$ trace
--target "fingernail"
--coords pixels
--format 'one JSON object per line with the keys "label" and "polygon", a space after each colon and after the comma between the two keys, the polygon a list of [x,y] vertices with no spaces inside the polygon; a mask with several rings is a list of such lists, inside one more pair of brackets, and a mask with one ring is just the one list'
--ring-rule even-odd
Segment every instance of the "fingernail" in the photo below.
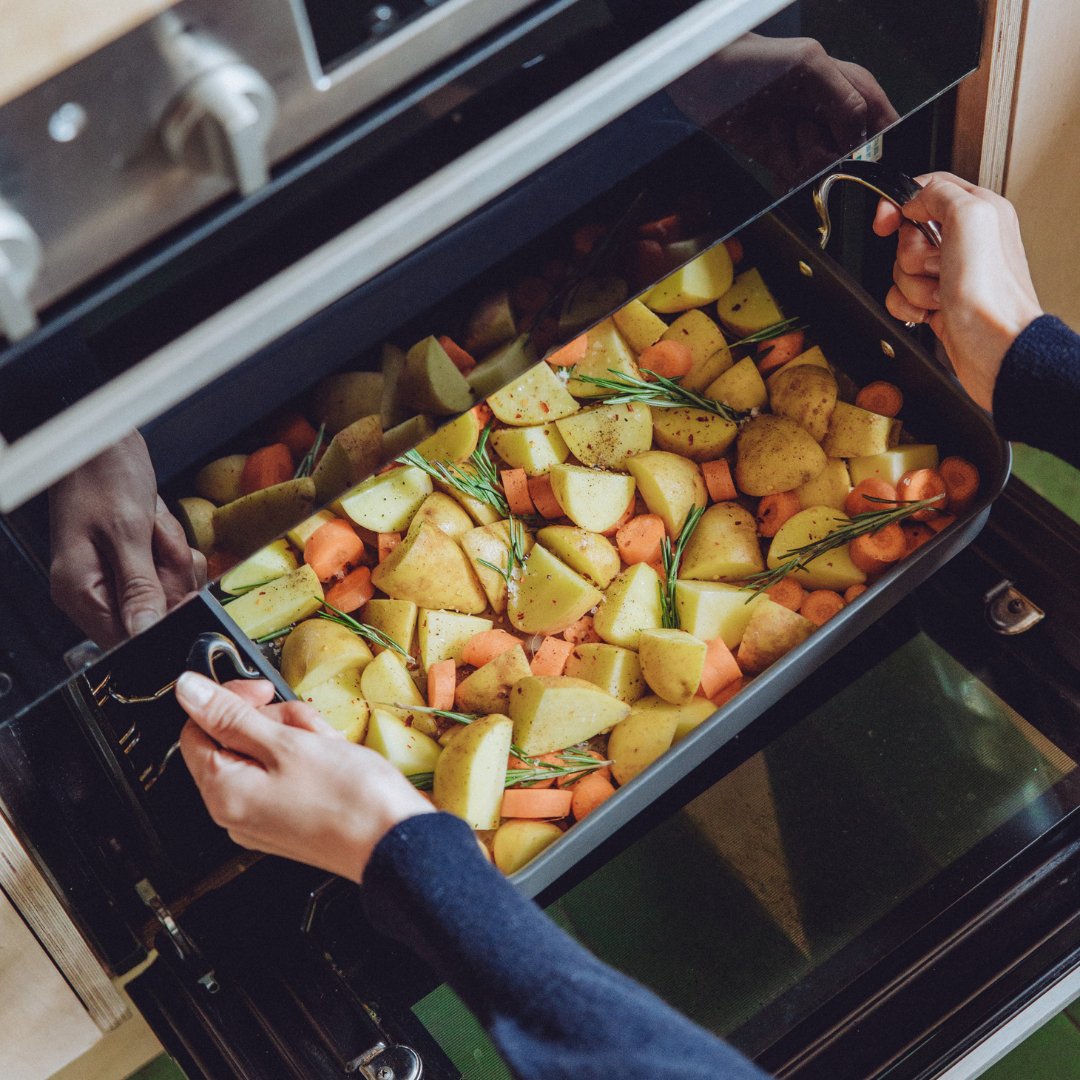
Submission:
{"label": "fingernail", "polygon": [[928,255],[924,261],[924,268],[926,273],[933,274],[940,273],[942,262],[940,255]]}
{"label": "fingernail", "polygon": [[136,635],[147,629],[158,621],[159,616],[155,612],[145,609],[132,614],[128,624],[131,635]]}
{"label": "fingernail", "polygon": [[177,681],[176,688],[177,696],[181,701],[194,706],[204,706],[210,701],[213,691],[212,683],[204,677],[193,672],[184,672]]}
{"label": "fingernail", "polygon": [[932,302],[935,304],[940,304],[941,297],[940,290],[935,289],[931,295]]}

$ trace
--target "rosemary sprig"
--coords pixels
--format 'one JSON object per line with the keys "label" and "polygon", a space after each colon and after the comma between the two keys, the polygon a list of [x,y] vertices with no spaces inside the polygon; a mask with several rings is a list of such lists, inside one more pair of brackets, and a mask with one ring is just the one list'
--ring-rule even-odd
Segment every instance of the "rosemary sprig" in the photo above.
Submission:
{"label": "rosemary sprig", "polygon": [[510,588],[515,569],[524,568],[526,557],[524,544],[525,540],[524,526],[516,516],[510,514],[508,518],[508,538],[507,561],[505,567],[500,567],[487,560],[477,559],[478,563],[499,574]]}
{"label": "rosemary sprig", "polygon": [[749,413],[736,410],[725,403],[709,398],[680,386],[678,381],[644,369],[643,373],[650,375],[654,381],[647,381],[614,369],[608,370],[617,377],[613,379],[581,374],[573,375],[577,380],[609,391],[611,395],[603,399],[603,404],[620,404],[637,402],[659,408],[676,408],[691,407],[703,410],[737,423],[747,417]]}
{"label": "rosemary sprig", "polygon": [[395,703],[393,707],[405,712],[418,712],[435,716],[461,724],[469,724],[480,718],[479,714],[471,714],[436,708],[428,706]]}
{"label": "rosemary sprig", "polygon": [[430,462],[415,449],[411,449],[395,460],[400,463],[417,467],[432,477],[452,487],[461,493],[493,507],[503,519],[509,516],[509,508],[499,483],[497,469],[487,449],[487,444],[491,429],[490,423],[481,434],[476,448],[464,465],[446,461]]}
{"label": "rosemary sprig", "polygon": [[331,612],[319,611],[317,617],[342,625],[370,643],[394,651],[411,665],[415,664],[413,657],[392,638],[377,628],[361,622],[350,615],[321,598],[317,598]]}
{"label": "rosemary sprig", "polygon": [[728,343],[728,348],[732,349],[744,345],[760,343],[793,331],[806,328],[807,324],[801,322],[800,317],[794,316],[777,322],[735,341]]}
{"label": "rosemary sprig", "polygon": [[[248,585],[232,591],[230,596],[237,598],[250,592],[263,587],[275,579],[271,578]],[[230,600],[226,602],[226,606],[234,601]]]}
{"label": "rosemary sprig", "polygon": [[295,622],[287,626],[262,636],[253,639],[256,644],[266,644],[285,636],[292,632],[295,627]]}
{"label": "rosemary sprig", "polygon": [[314,443],[301,460],[294,475],[294,479],[309,477],[313,471],[325,437],[325,421],[319,426]]}
{"label": "rosemary sprig", "polygon": [[[562,765],[536,762],[529,758],[522,759],[530,763],[530,767],[523,769],[507,769],[504,786],[509,787],[515,784],[532,784],[548,780],[571,776],[581,776],[610,765],[612,761],[598,760],[580,751],[567,750],[560,752],[559,757],[566,763]],[[420,790],[430,790],[433,785],[434,776],[433,772],[411,774],[408,778]]]}
{"label": "rosemary sprig", "polygon": [[[785,552],[783,561],[774,568],[752,575],[743,587],[752,593],[747,602],[766,589],[777,583],[790,574],[806,568],[810,562],[833,550],[844,546],[859,536],[876,532],[890,524],[904,520],[919,510],[929,507],[946,496],[939,494],[923,500],[907,501],[888,509],[869,511],[855,515],[849,519],[834,519],[843,522],[840,528],[820,539]],[[874,501],[893,503],[893,500],[881,500],[867,496]]]}
{"label": "rosemary sprig", "polygon": [[696,528],[705,510],[705,506],[695,506],[690,509],[674,545],[666,535],[661,542],[661,557],[666,579],[660,583],[662,618],[663,628],[680,629],[680,621],[677,605],[677,575],[685,547]]}

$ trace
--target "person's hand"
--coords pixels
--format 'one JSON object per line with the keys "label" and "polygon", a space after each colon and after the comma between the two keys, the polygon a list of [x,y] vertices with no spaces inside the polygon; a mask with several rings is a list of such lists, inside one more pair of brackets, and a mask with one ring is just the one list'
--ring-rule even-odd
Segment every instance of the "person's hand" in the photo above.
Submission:
{"label": "person's hand", "polygon": [[57,483],[50,491],[51,591],[53,601],[94,641],[107,648],[145,629],[206,582],[206,558],[189,547],[182,527],[158,496],[153,468],[143,438],[134,432]]}
{"label": "person's hand", "polygon": [[[994,386],[1004,356],[1020,332],[1043,313],[1032,283],[1015,210],[1005,198],[953,175],[939,172],[918,177],[925,189],[900,209],[882,200],[874,220],[874,232],[884,237],[900,231],[892,286],[885,303],[892,315],[906,322],[928,322],[944,346],[959,381],[975,402],[988,411],[992,408]],[[942,235],[942,248],[936,250],[911,222],[938,221]]]}
{"label": "person's hand", "polygon": [[269,681],[234,681],[223,686],[189,671],[177,680],[176,698],[190,718],[180,736],[181,753],[214,821],[240,846],[310,864],[358,882],[379,840],[396,824],[417,814],[434,811],[431,803],[392,765],[376,752],[348,742],[309,705],[295,701],[271,705],[275,690]]}

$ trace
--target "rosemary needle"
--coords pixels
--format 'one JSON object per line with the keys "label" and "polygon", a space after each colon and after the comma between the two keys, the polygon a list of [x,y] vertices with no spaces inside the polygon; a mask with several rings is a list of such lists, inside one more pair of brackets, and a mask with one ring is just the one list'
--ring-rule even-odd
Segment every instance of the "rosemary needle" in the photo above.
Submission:
{"label": "rosemary needle", "polygon": [[791,317],[770,325],[733,342],[728,343],[728,348],[733,349],[739,346],[763,342],[790,332],[807,328],[807,324],[801,323],[799,317]]}
{"label": "rosemary needle", "polygon": [[396,459],[399,463],[416,467],[462,494],[491,506],[504,518],[509,516],[509,506],[499,484],[497,469],[487,450],[487,443],[492,428],[489,423],[480,435],[477,446],[464,465],[444,461],[430,462],[415,449],[411,449]]}
{"label": "rosemary needle", "polygon": [[705,510],[705,506],[694,506],[689,511],[674,545],[666,535],[661,542],[661,555],[665,578],[660,584],[662,616],[662,627],[672,629],[680,629],[680,620],[677,607],[677,575],[685,547],[696,528]]}
{"label": "rosemary needle", "polygon": [[747,418],[751,414],[734,409],[723,402],[712,399],[682,387],[677,381],[642,368],[643,373],[651,376],[654,381],[649,381],[612,369],[608,369],[615,378],[575,374],[577,380],[610,392],[603,400],[603,404],[620,404],[637,402],[659,408],[677,408],[692,407],[706,411],[735,423]]}
{"label": "rosemary needle", "polygon": [[325,437],[325,421],[319,426],[314,443],[302,459],[294,475],[294,479],[309,477],[313,471]]}
{"label": "rosemary needle", "polygon": [[[532,765],[523,769],[507,769],[503,786],[508,787],[518,784],[530,785],[548,780],[587,774],[591,772],[612,765],[610,760],[598,760],[587,754],[568,750],[560,752],[559,756],[565,764],[560,765],[536,762],[528,758],[523,759]],[[430,790],[433,785],[434,772],[424,772],[410,775],[408,779],[420,790]]]}
{"label": "rosemary needle", "polygon": [[325,611],[318,612],[317,617],[333,622],[345,627],[364,639],[383,648],[394,651],[411,665],[415,663],[413,658],[397,641],[377,628],[361,622],[350,615],[321,598],[317,598],[332,614]]}
{"label": "rosemary needle", "polygon": [[525,539],[524,528],[518,518],[512,514],[508,518],[508,535],[507,560],[505,567],[500,567],[485,559],[477,559],[478,564],[485,566],[500,575],[509,587],[511,584],[515,569],[524,567],[526,558],[524,545]]}

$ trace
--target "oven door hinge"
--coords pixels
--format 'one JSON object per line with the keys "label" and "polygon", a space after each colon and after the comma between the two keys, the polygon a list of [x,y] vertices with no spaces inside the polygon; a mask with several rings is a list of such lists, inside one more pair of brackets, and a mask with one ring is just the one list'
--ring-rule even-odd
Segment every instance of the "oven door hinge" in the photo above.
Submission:
{"label": "oven door hinge", "polygon": [[991,627],[999,634],[1011,636],[1023,633],[1031,629],[1045,618],[1045,612],[1036,605],[1017,589],[1011,581],[1005,578],[984,595],[986,617]]}
{"label": "oven door hinge", "polygon": [[203,986],[209,993],[216,993],[220,986],[214,971],[197,946],[178,923],[154,887],[147,879],[143,878],[136,883],[135,888],[140,898],[153,913],[169,938],[178,955],[188,969],[192,971],[199,985]]}
{"label": "oven door hinge", "polygon": [[349,1064],[346,1071],[355,1071],[366,1080],[421,1080],[423,1071],[422,1062],[418,1054],[409,1047],[398,1044],[388,1045],[380,1042]]}

